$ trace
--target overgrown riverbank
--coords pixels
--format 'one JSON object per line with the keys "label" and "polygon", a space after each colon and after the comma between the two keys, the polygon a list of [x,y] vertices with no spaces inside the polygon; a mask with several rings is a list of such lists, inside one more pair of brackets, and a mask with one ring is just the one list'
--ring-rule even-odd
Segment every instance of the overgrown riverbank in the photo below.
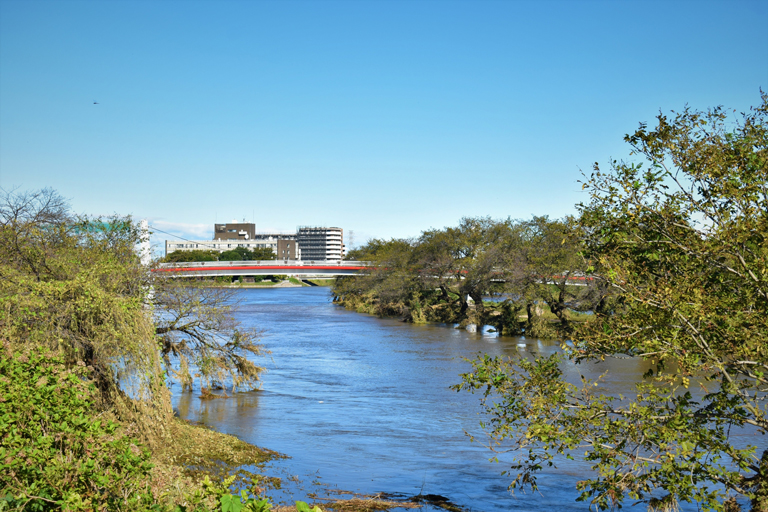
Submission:
{"label": "overgrown riverbank", "polygon": [[[13,350],[6,341],[0,361],[0,456],[0,510],[150,510],[171,512],[220,510],[227,499],[262,505],[256,511],[288,512],[298,509],[291,506],[272,506],[268,498],[271,489],[280,489],[282,479],[266,475],[264,463],[284,455],[249,444],[235,437],[175,418],[168,419],[161,430],[143,434],[137,424],[120,420],[113,410],[103,408],[104,402],[84,366],[67,367],[63,359],[47,349],[28,348]],[[330,498],[313,495],[327,509],[354,511],[386,510],[393,507],[413,508],[419,503],[413,499],[358,495],[336,491],[337,496]]]}
{"label": "overgrown riverbank", "polygon": [[84,365],[68,366],[62,357],[45,348],[27,347],[13,349],[7,340],[2,348],[3,356],[0,360],[0,465],[0,510],[67,510],[216,510],[221,493],[211,482],[221,482],[234,476],[233,485],[259,495],[271,485],[279,485],[279,481],[263,478],[258,471],[265,462],[281,455],[246,443],[236,438],[173,418],[162,421],[162,427],[148,432],[137,423],[141,418],[135,414],[133,422],[122,419],[128,412],[119,413],[107,403]]}
{"label": "overgrown riverbank", "polygon": [[413,323],[435,322],[474,326],[489,325],[504,335],[524,335],[542,338],[567,337],[575,324],[590,318],[585,313],[608,311],[613,305],[612,291],[602,276],[589,274],[590,268],[581,255],[582,244],[578,226],[573,218],[554,220],[544,217],[535,217],[528,221],[496,220],[488,218],[464,218],[457,227],[425,231],[417,239],[372,240],[348,257],[375,262],[366,274],[338,278],[333,288],[334,300],[348,309],[388,317],[398,317]]}
{"label": "overgrown riverbank", "polygon": [[463,306],[457,294],[449,292],[445,295],[440,291],[418,291],[398,300],[388,301],[373,293],[348,293],[350,283],[343,283],[334,288],[334,302],[349,310],[381,317],[398,318],[402,321],[417,324],[431,323],[456,324],[459,328],[480,329],[484,326],[489,326],[500,335],[515,336],[524,334],[542,339],[555,339],[568,336],[573,325],[589,321],[593,317],[591,311],[575,311],[567,309],[558,315],[552,312],[546,303],[536,302],[529,304],[521,304],[513,299],[485,300],[477,303],[470,298]]}
{"label": "overgrown riverbank", "polygon": [[285,510],[311,511],[308,505],[298,502],[296,507],[274,507],[268,494],[281,480],[263,474],[263,464],[280,455],[174,417],[167,381],[172,378],[184,388],[201,389],[204,395],[222,387],[235,392],[256,386],[262,369],[253,361],[264,352],[258,330],[241,325],[233,315],[237,301],[231,290],[155,277],[139,260],[134,248],[144,235],[129,218],[88,218],[71,215],[66,202],[52,190],[1,196],[0,200],[0,510],[141,511],[169,512],[246,509],[257,512]]}

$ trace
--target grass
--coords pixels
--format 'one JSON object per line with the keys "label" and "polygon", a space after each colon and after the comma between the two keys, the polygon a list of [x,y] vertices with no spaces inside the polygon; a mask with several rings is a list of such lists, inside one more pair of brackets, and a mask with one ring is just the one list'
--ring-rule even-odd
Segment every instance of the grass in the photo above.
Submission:
{"label": "grass", "polygon": [[228,476],[235,475],[234,487],[241,489],[252,489],[256,486],[262,492],[267,488],[279,487],[281,481],[277,478],[265,477],[257,472],[242,469],[246,467],[253,468],[257,471],[268,461],[277,458],[284,458],[281,454],[252,445],[233,436],[217,432],[204,426],[191,423],[175,417],[168,427],[171,441],[154,450],[152,454],[151,461],[154,466],[152,470],[152,487],[154,496],[162,496],[165,502],[179,504],[184,504],[187,498],[200,489],[202,480],[207,476],[214,481],[222,480]]}
{"label": "grass", "polygon": [[318,286],[322,286],[329,287],[334,285],[336,280],[334,279],[336,278],[330,278],[326,279],[308,279],[306,280]]}

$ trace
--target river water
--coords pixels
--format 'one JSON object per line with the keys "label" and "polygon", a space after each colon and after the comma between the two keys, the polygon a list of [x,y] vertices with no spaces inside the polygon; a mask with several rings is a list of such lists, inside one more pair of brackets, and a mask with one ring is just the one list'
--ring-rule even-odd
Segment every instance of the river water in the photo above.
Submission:
{"label": "river water", "polygon": [[[588,467],[567,461],[555,472],[544,472],[539,479],[540,491],[510,494],[507,489],[510,479],[499,474],[508,466],[488,461],[493,454],[478,442],[471,443],[464,430],[480,435],[478,396],[449,389],[470,366],[464,359],[483,353],[513,357],[543,355],[557,351],[557,343],[498,336],[494,333],[470,333],[445,326],[420,326],[354,313],[333,304],[328,288],[245,289],[241,291],[240,320],[265,331],[263,342],[272,353],[259,362],[267,368],[261,391],[240,393],[228,399],[199,401],[197,392],[182,393],[174,387],[174,407],[182,418],[198,421],[262,447],[275,450],[291,457],[270,463],[272,472],[284,479],[283,491],[269,492],[275,500],[306,499],[306,494],[335,488],[369,494],[384,492],[404,496],[435,494],[444,496],[463,509],[477,511],[520,510],[588,510],[587,503],[576,502],[575,482],[588,475]],[[646,369],[634,360],[612,361],[609,385],[617,392],[630,391],[632,381]],[[570,378],[595,377],[607,369],[606,363],[566,368]]]}

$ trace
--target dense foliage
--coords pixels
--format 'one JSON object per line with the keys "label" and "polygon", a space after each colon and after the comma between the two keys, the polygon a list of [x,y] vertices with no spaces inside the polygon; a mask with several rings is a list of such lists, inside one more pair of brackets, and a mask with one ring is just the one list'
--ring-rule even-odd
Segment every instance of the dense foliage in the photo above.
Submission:
{"label": "dense foliage", "polygon": [[154,502],[149,485],[149,454],[130,438],[118,432],[116,423],[99,417],[95,407],[97,393],[93,385],[85,380],[87,372],[84,366],[67,367],[62,358],[54,355],[47,349],[31,348],[24,352],[12,350],[6,341],[0,361],[0,475],[0,500],[6,507],[34,511],[69,509],[74,510],[145,510]]}
{"label": "dense foliage", "polygon": [[174,251],[170,253],[163,258],[163,262],[169,263],[182,262],[226,261],[246,261],[275,260],[276,256],[271,248],[255,248],[251,250],[244,247],[238,247],[231,250],[221,252],[209,250]]}
{"label": "dense foliage", "polygon": [[[0,507],[22,506],[30,496],[38,496],[28,506],[70,507],[122,509],[145,506],[151,496],[145,494],[146,460],[140,445],[151,449],[154,457],[161,453],[162,477],[157,485],[164,494],[171,485],[176,499],[186,502],[184,490],[195,484],[178,465],[178,436],[187,429],[174,421],[166,381],[169,370],[183,378],[191,372],[200,373],[204,385],[226,384],[234,386],[253,385],[260,369],[245,356],[259,353],[258,332],[241,328],[231,317],[236,305],[229,294],[188,287],[174,279],[156,278],[140,262],[135,249],[143,234],[129,218],[83,218],[71,214],[65,201],[50,189],[26,193],[4,192],[0,201],[0,340],[3,344],[2,367],[2,431],[0,485],[7,499],[0,501]],[[178,369],[174,356],[189,364]],[[201,506],[210,501],[210,495],[201,495]],[[48,406],[53,416],[47,418],[42,411]],[[49,404],[62,399],[59,410]],[[22,354],[10,362],[10,353]],[[43,401],[30,403],[29,396]]]}
{"label": "dense foliage", "polygon": [[177,250],[168,254],[163,258],[163,262],[171,263],[180,262],[194,262],[217,261],[219,260],[219,252],[210,250],[197,250],[185,251]]}
{"label": "dense foliage", "polygon": [[250,250],[244,247],[238,247],[232,250],[222,252],[219,256],[219,261],[247,261],[270,260],[276,259],[276,255],[271,248],[254,248]]}
{"label": "dense foliage", "polygon": [[[572,312],[592,309],[605,304],[609,297],[600,278],[586,278],[580,240],[574,233],[574,219],[552,220],[546,217],[535,217],[528,221],[494,220],[487,218],[464,218],[457,227],[426,231],[416,240],[374,240],[356,250],[355,257],[375,262],[375,266],[364,275],[337,279],[333,290],[337,300],[350,309],[386,316],[400,316],[411,322],[429,321],[479,325],[488,324],[505,333],[552,337],[570,332]],[[544,320],[545,307],[549,312],[554,323]],[[499,300],[489,302],[483,299],[490,296]]]}
{"label": "dense foliage", "polygon": [[149,272],[141,266],[134,249],[140,234],[138,228],[128,219],[116,217],[103,219],[78,218],[69,213],[66,203],[52,190],[6,195],[0,203],[0,337],[14,347],[43,346],[61,354],[70,367],[82,362],[99,391],[99,407],[113,409],[124,421],[134,421],[147,439],[163,439],[164,427],[171,415],[170,404],[163,380],[163,370],[157,348],[152,319],[147,313],[150,285]]}
{"label": "dense foliage", "polygon": [[482,391],[488,416],[487,431],[493,440],[520,452],[512,467],[513,485],[536,485],[536,472],[556,462],[556,453],[582,457],[591,464],[596,473],[580,482],[581,498],[602,509],[618,506],[627,499],[641,501],[657,508],[675,508],[678,502],[698,502],[704,510],[738,510],[737,497],[749,499],[753,511],[768,511],[768,450],[754,445],[768,430],[768,189],[768,96],[736,124],[728,123],[728,112],[718,108],[703,113],[687,109],[671,118],[660,114],[653,130],[644,125],[626,139],[641,162],[614,162],[607,172],[596,166],[584,187],[591,192],[591,201],[581,206],[581,227],[587,256],[618,296],[611,306],[597,311],[595,320],[578,327],[565,357],[580,363],[611,357],[632,357],[644,360],[651,366],[631,397],[604,394],[601,381],[573,384],[564,380],[560,357],[514,361],[481,356],[459,388]]}

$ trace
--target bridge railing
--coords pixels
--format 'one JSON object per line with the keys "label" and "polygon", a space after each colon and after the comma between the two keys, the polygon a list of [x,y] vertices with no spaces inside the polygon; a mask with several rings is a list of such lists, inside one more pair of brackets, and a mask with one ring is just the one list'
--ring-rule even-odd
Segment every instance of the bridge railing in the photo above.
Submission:
{"label": "bridge railing", "polygon": [[160,263],[157,268],[170,270],[175,268],[184,269],[198,268],[203,271],[208,267],[219,267],[235,266],[239,267],[248,266],[258,267],[262,266],[277,267],[365,267],[374,265],[370,262],[362,261],[338,260],[333,260],[329,261],[323,260],[254,260],[244,261],[221,261],[187,262]]}

